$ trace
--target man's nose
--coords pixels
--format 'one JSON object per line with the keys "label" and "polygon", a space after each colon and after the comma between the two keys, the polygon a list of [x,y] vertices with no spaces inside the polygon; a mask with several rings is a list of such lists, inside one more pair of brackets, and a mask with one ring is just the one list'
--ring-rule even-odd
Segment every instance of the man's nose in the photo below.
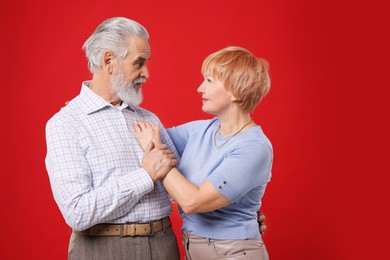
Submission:
{"label": "man's nose", "polygon": [[142,67],[140,75],[141,76],[147,79],[148,77],[149,79],[149,72],[147,67],[146,65]]}

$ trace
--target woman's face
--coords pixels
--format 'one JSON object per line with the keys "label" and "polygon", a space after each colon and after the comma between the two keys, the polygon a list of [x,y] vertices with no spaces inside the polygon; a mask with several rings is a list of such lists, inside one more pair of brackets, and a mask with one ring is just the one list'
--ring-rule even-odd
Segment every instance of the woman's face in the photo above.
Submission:
{"label": "woman's face", "polygon": [[231,93],[225,90],[224,86],[222,82],[216,79],[209,74],[204,74],[204,80],[197,90],[198,92],[202,94],[202,100],[203,104],[202,106],[202,110],[207,113],[216,115],[220,115],[228,110],[228,108],[232,105],[232,101],[235,99]]}

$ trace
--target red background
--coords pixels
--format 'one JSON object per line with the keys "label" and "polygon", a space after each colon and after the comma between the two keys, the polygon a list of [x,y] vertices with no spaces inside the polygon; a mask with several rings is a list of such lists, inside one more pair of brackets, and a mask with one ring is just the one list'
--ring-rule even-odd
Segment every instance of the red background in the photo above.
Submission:
{"label": "red background", "polygon": [[[388,246],[388,178],[384,175],[389,173],[388,161],[389,131],[388,73],[389,65],[389,15],[385,6],[377,0],[361,3],[357,1],[261,0],[219,1],[210,0],[184,1],[61,1],[57,0],[27,1],[0,0],[0,70],[1,126],[0,259],[66,259],[69,231],[52,197],[44,162],[46,150],[44,131],[46,121],[68,101],[80,92],[81,81],[91,78],[81,46],[98,24],[108,17],[126,16],[140,22],[147,28],[151,36],[152,59],[149,66],[151,77],[144,87],[145,101],[143,106],[155,112],[167,127],[197,119],[210,117],[201,111],[201,101],[196,89],[201,82],[200,66],[206,55],[229,45],[241,46],[270,61],[271,91],[253,114],[254,120],[262,126],[274,145],[275,155],[272,180],[265,195],[262,210],[266,214],[268,229],[264,237],[271,259],[389,259]],[[175,211],[172,217],[178,237],[181,220]]]}

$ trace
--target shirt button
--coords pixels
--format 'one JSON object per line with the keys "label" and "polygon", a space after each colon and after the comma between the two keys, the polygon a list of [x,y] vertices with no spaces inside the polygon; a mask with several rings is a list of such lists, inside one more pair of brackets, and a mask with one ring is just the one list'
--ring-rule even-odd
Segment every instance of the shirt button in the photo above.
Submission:
{"label": "shirt button", "polygon": [[227,184],[227,183],[226,179],[224,182],[223,180],[223,184]]}
{"label": "shirt button", "polygon": [[222,189],[222,186],[217,187],[220,189]]}

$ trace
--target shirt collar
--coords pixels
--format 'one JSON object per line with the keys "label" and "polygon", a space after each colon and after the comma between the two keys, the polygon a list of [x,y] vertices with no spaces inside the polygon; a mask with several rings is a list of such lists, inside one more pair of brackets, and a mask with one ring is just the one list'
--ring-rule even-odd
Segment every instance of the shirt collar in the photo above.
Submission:
{"label": "shirt collar", "polygon": [[82,101],[82,105],[81,109],[87,114],[90,114],[98,111],[107,107],[110,107],[115,108],[121,110],[127,108],[133,111],[134,111],[127,103],[123,102],[121,106],[117,108],[112,105],[97,94],[89,88],[91,81],[85,81],[82,83],[82,87],[79,95]]}

